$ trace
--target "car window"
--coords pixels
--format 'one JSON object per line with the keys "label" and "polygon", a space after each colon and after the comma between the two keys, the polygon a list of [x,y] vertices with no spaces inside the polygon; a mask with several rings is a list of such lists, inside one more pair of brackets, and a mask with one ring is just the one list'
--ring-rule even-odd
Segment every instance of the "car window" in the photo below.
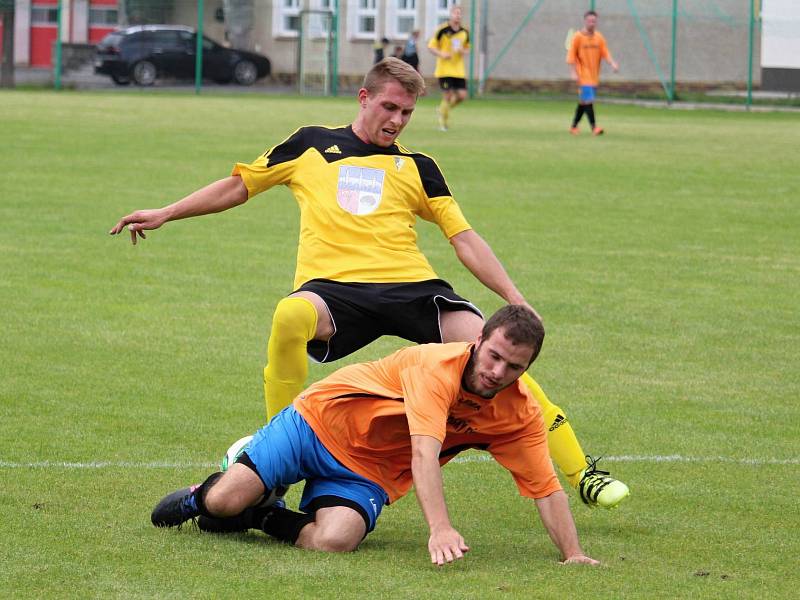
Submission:
{"label": "car window", "polygon": [[207,39],[204,35],[203,40],[203,47],[204,51],[212,51],[218,48],[219,46],[218,44],[208,38]]}
{"label": "car window", "polygon": [[118,46],[122,40],[124,36],[117,32],[113,32],[105,36],[98,45],[102,47],[109,47]]}
{"label": "car window", "polygon": [[155,45],[163,47],[171,47],[179,45],[179,39],[177,31],[163,30],[158,30],[150,32],[151,37],[149,41]]}
{"label": "car window", "polygon": [[139,44],[143,43],[146,39],[146,32],[137,32],[132,34],[124,36],[123,43],[126,44]]}

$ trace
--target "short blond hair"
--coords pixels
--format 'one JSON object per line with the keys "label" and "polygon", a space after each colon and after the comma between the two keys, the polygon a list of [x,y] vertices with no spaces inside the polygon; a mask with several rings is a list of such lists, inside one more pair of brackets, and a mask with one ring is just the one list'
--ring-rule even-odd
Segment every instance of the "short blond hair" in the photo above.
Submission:
{"label": "short blond hair", "polygon": [[372,94],[380,92],[384,85],[389,80],[394,80],[401,84],[405,90],[418,96],[422,94],[425,90],[425,82],[421,75],[411,66],[398,58],[392,57],[387,57],[374,65],[367,74],[364,79],[362,87],[366,89],[368,93]]}

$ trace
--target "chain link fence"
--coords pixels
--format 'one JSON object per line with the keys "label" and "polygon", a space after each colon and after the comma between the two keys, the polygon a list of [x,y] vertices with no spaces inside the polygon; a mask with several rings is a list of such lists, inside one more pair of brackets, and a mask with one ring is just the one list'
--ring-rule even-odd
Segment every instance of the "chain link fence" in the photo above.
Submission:
{"label": "chain link fence", "polygon": [[[57,0],[45,4],[29,1],[0,0],[2,85],[35,85],[76,88],[113,88],[118,87],[250,90],[265,93],[339,94],[354,91],[373,62],[376,41],[387,38],[386,55],[403,48],[413,30],[419,30],[420,70],[433,88],[435,58],[425,50],[426,41],[446,16],[453,0]],[[584,12],[592,8],[599,13],[599,27],[620,67],[618,74],[604,69],[600,88],[602,95],[642,99],[787,103],[800,105],[791,68],[773,72],[762,64],[762,46],[800,55],[800,13],[789,0],[463,0],[461,4],[472,42],[468,76],[472,94],[531,94],[570,97],[575,92],[565,60],[568,35],[582,27]],[[770,46],[765,34],[777,40]],[[762,13],[770,17],[762,23]]]}

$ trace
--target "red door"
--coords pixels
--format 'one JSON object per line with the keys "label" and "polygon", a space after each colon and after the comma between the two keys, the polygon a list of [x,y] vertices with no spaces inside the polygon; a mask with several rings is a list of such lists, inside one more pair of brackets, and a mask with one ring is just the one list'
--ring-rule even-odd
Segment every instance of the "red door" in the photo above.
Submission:
{"label": "red door", "polygon": [[52,67],[52,46],[57,38],[57,19],[58,11],[56,2],[34,2],[31,8],[30,51],[30,65],[37,67]]}
{"label": "red door", "polygon": [[103,39],[104,36],[118,28],[118,11],[117,0],[90,0],[88,32],[89,43],[96,44]]}

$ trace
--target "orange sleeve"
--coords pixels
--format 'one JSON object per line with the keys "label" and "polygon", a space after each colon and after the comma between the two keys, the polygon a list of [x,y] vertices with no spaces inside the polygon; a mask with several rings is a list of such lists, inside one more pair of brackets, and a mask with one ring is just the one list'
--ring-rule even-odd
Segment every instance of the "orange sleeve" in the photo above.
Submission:
{"label": "orange sleeve", "polygon": [[562,489],[554,470],[547,445],[546,434],[541,413],[532,422],[523,436],[497,442],[490,445],[488,450],[498,462],[510,471],[522,496],[533,498],[542,498]]}
{"label": "orange sleeve", "polygon": [[566,62],[569,64],[577,64],[577,58],[579,39],[579,35],[577,34],[573,35],[569,50],[568,50]]}
{"label": "orange sleeve", "polygon": [[610,52],[608,49],[605,39],[601,38],[601,42],[600,47],[601,57],[610,62],[612,60]]}
{"label": "orange sleeve", "polygon": [[[421,366],[414,365],[401,371],[400,376],[406,413],[410,435],[429,435],[443,443],[446,433],[447,419],[450,407],[456,395],[452,391],[452,377],[448,378],[446,373],[433,372]],[[455,379],[460,382],[460,377]]]}

